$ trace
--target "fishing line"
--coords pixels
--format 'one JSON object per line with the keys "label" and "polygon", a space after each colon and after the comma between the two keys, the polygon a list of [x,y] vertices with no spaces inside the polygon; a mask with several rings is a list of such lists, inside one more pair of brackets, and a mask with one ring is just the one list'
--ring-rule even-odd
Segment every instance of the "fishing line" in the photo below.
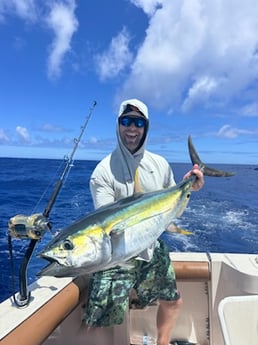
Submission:
{"label": "fishing line", "polygon": [[63,160],[60,163],[56,170],[54,175],[48,185],[43,192],[40,197],[38,201],[34,207],[31,213],[34,214],[39,207],[39,206],[42,202],[42,201],[48,193],[49,190],[53,188],[54,184],[57,179],[58,176],[60,176],[60,172],[63,171],[64,163],[67,159],[68,159],[66,155]]}
{"label": "fishing line", "polygon": [[15,290],[15,269],[13,253],[12,238],[10,234],[8,234],[8,245],[10,261],[11,273],[11,289],[13,292],[13,294],[12,295],[16,305],[17,305],[17,302],[16,297],[14,292]]}

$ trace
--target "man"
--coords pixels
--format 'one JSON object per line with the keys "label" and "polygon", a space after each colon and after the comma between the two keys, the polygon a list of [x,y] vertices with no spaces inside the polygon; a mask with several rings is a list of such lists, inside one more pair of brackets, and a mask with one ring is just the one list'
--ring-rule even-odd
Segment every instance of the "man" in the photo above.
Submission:
{"label": "man", "polygon": [[[162,241],[158,241],[141,253],[138,257],[130,261],[132,268],[117,267],[101,272],[93,273],[91,280],[88,302],[85,314],[84,320],[88,325],[93,327],[110,326],[122,323],[129,300],[129,295],[132,288],[136,290],[140,307],[159,299],[159,304],[157,316],[157,345],[169,345],[170,335],[176,321],[182,299],[177,289],[174,271],[170,261],[168,249]],[[118,144],[115,150],[98,164],[91,177],[90,186],[95,208],[99,207],[126,197],[140,191],[149,192],[175,185],[173,174],[168,162],[164,158],[145,149],[149,125],[148,107],[143,103],[135,98],[122,102],[118,115],[116,131]],[[204,182],[202,173],[196,165],[184,178],[196,173],[198,178],[193,186],[193,190],[199,190]]]}

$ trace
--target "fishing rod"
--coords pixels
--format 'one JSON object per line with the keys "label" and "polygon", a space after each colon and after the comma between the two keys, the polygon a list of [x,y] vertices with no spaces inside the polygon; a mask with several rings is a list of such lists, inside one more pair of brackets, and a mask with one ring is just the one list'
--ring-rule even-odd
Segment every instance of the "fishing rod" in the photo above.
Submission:
{"label": "fishing rod", "polygon": [[[27,249],[19,270],[19,292],[18,297],[13,292],[13,298],[16,305],[21,308],[27,306],[30,300],[30,293],[27,288],[27,267],[37,243],[43,236],[45,232],[52,229],[52,226],[48,219],[50,213],[53,207],[57,197],[63,185],[63,183],[73,164],[73,159],[83,135],[97,103],[94,100],[92,107],[91,107],[79,134],[78,138],[74,138],[74,144],[73,149],[70,155],[66,160],[65,166],[58,180],[46,206],[42,214],[41,213],[33,214],[29,216],[23,215],[17,215],[11,218],[8,223],[8,238],[9,250],[11,262],[12,275],[14,281],[14,263],[11,237],[19,239],[31,239]],[[13,291],[14,289],[14,282],[13,280]]]}

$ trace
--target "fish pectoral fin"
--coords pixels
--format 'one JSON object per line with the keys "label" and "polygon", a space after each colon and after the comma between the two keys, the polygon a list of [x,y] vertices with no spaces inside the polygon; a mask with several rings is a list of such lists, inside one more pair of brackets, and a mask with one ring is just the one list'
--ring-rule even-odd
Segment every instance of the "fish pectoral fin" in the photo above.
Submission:
{"label": "fish pectoral fin", "polygon": [[177,233],[185,235],[191,235],[194,233],[187,230],[183,229],[177,225],[173,222],[171,223],[170,223],[166,229],[166,231],[173,233]]}
{"label": "fish pectoral fin", "polygon": [[110,231],[110,235],[111,237],[116,236],[121,236],[125,231],[126,227],[122,224],[118,225],[111,229],[113,230]]}

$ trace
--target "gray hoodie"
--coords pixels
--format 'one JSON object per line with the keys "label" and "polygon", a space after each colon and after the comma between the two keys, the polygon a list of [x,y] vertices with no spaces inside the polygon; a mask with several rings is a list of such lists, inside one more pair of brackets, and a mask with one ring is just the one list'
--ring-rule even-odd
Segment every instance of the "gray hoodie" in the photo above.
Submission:
{"label": "gray hoodie", "polygon": [[[148,151],[145,148],[147,139],[148,129],[146,130],[145,137],[141,147],[132,155],[123,144],[119,134],[118,119],[122,112],[125,105],[130,104],[136,106],[145,116],[148,121],[148,110],[144,103],[135,99],[124,101],[121,105],[117,120],[116,134],[118,143],[116,149],[102,160],[96,167],[92,174],[90,181],[90,188],[95,208],[99,207],[126,197],[131,196],[134,192],[134,178],[136,169],[138,166],[139,180],[142,192],[149,192],[168,187],[175,184],[173,173],[167,161],[161,156]],[[146,111],[141,111],[144,106]]]}
{"label": "gray hoodie", "polygon": [[[125,100],[121,105],[118,115],[116,131],[117,139],[117,146],[115,150],[101,161],[96,167],[92,174],[90,181],[90,188],[95,208],[97,208],[134,194],[135,184],[134,178],[136,169],[138,168],[139,183],[142,192],[150,192],[161,189],[166,188],[175,184],[173,173],[167,161],[161,156],[148,151],[145,149],[149,125],[146,126],[145,136],[141,146],[133,155],[123,144],[119,134],[119,127],[118,120],[127,104],[133,105],[138,108],[148,121],[148,109],[144,103],[136,99]],[[152,255],[153,247],[149,253],[143,253],[139,256],[145,260],[149,260]]]}

